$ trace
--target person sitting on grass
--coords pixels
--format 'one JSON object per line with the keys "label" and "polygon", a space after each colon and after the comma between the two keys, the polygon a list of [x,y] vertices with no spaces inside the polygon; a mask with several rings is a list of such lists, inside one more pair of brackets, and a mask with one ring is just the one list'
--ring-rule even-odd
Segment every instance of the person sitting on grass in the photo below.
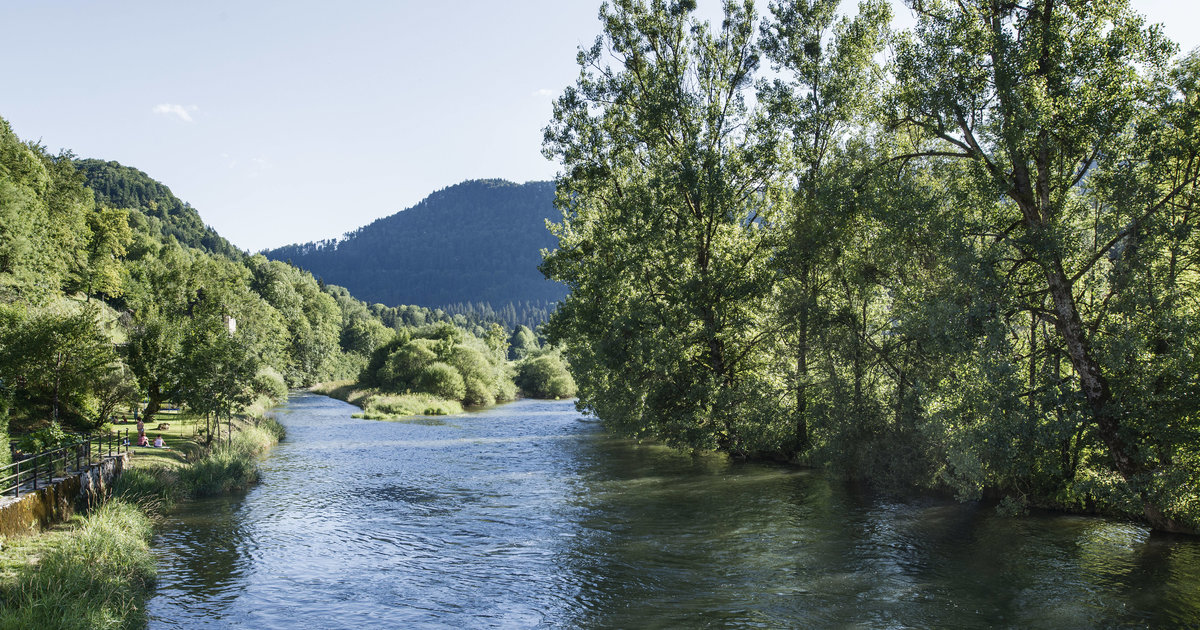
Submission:
{"label": "person sitting on grass", "polygon": [[143,432],[139,436],[137,444],[138,446],[143,447],[149,446],[149,441],[147,437]]}
{"label": "person sitting on grass", "polygon": [[165,445],[161,435],[156,437],[153,444],[155,448],[163,448]]}

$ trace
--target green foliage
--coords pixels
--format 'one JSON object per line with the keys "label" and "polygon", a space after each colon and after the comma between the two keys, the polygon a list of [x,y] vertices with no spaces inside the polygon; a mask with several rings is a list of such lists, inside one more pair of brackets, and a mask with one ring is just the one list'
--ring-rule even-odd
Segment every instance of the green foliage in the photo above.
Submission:
{"label": "green foliage", "polygon": [[277,371],[269,366],[262,366],[256,371],[252,386],[254,393],[269,397],[273,402],[278,404],[286,402],[289,392],[286,381]]}
{"label": "green foliage", "polygon": [[431,394],[417,393],[394,395],[384,394],[369,397],[363,406],[364,410],[360,417],[367,419],[387,420],[411,416],[442,416],[462,413],[463,409],[460,404],[452,400],[446,400]]}
{"label": "green foliage", "polygon": [[516,382],[523,395],[536,398],[556,399],[573,397],[576,392],[576,385],[559,350],[555,350],[527,358],[519,363]]}
{"label": "green foliage", "polygon": [[61,425],[56,422],[52,422],[34,431],[25,434],[17,443],[18,448],[25,453],[39,453],[74,441],[76,438],[62,429]]}
{"label": "green foliage", "polygon": [[[1195,205],[1200,177],[1200,53],[1170,63],[1173,46],[1119,0],[1089,3],[920,2],[914,31],[892,36],[885,2],[863,1],[856,16],[839,17],[836,1],[772,4],[769,18],[758,24],[748,7],[730,6],[719,31],[695,22],[689,3],[621,0],[602,9],[603,35],[579,56],[582,76],[558,101],[546,137],[546,153],[560,160],[558,249],[548,254],[542,269],[572,290],[547,327],[551,339],[565,344],[584,408],[625,433],[686,447],[789,456],[884,485],[935,487],[968,498],[999,495],[1013,514],[1034,506],[1074,507],[1140,515],[1157,529],[1196,532],[1200,389],[1197,352],[1200,275]],[[524,359],[518,381],[544,380],[547,359]],[[750,86],[760,53],[774,64],[771,78]],[[888,74],[875,65],[889,43],[895,52]]]}
{"label": "green foliage", "polygon": [[0,298],[9,301],[22,301],[39,304],[56,297],[75,272],[85,267],[84,256],[89,234],[86,217],[91,209],[91,201],[71,168],[69,155],[51,156],[40,146],[23,144],[14,135],[8,122],[0,118]]}
{"label": "green foliage", "polygon": [[508,341],[509,347],[508,357],[513,360],[518,360],[538,351],[540,347],[536,334],[528,327],[523,325],[518,325],[513,331]]}
{"label": "green foliage", "polygon": [[113,389],[120,385],[120,378],[115,385],[104,376],[123,371],[110,338],[102,331],[97,321],[98,309],[92,305],[70,312],[50,308],[27,311],[19,307],[0,305],[0,379],[18,385],[14,392],[12,413],[20,428],[29,429],[44,421],[65,421],[80,429],[90,428],[100,422],[101,406],[124,396],[122,391]]}
{"label": "green foliage", "polygon": [[488,340],[480,339],[452,325],[443,322],[429,326],[403,329],[389,342],[376,349],[359,379],[363,384],[394,393],[425,393],[470,406],[484,406],[515,398],[516,391],[508,366],[500,355],[502,349],[498,342],[504,331],[494,332]]}
{"label": "green foliage", "polygon": [[559,180],[558,201],[564,221],[552,228],[560,243],[544,260],[544,272],[571,288],[548,326],[551,339],[564,344],[585,406],[623,434],[659,439],[681,447],[724,450],[741,454],[782,448],[771,425],[787,416],[766,402],[778,399],[776,379],[765,368],[768,335],[761,317],[772,291],[770,231],[788,202],[787,178],[775,143],[745,99],[760,58],[754,46],[755,20],[751,4],[726,3],[724,23],[716,30],[694,18],[686,5],[621,1],[600,9],[605,31],[594,47],[580,53],[581,77],[555,104],[555,117],[546,131],[546,155],[561,159],[565,176]]}
{"label": "green foliage", "polygon": [[434,361],[422,367],[417,373],[412,383],[413,389],[433,394],[442,398],[461,401],[466,396],[466,389],[463,376],[451,366],[439,361]]}
{"label": "green foliage", "polygon": [[156,240],[173,239],[186,246],[232,259],[238,259],[244,256],[241,252],[204,223],[196,210],[173,195],[169,188],[151,178],[142,171],[110,161],[85,159],[74,161],[74,166],[83,176],[85,185],[93,191],[96,205],[127,209],[138,214],[137,223]]}
{"label": "green foliage", "polygon": [[83,273],[85,277],[82,282],[86,295],[103,294],[112,297],[120,297],[124,291],[123,267],[120,263],[133,239],[128,222],[128,211],[102,207],[87,216],[91,235],[87,247],[87,268]]}
{"label": "green foliage", "polygon": [[[252,388],[256,371],[256,362],[245,346],[236,339],[219,317],[211,316],[197,319],[184,336],[181,352],[181,377],[177,395],[195,412],[218,422],[230,418],[253,400],[254,392]],[[210,424],[207,435],[214,435]]]}

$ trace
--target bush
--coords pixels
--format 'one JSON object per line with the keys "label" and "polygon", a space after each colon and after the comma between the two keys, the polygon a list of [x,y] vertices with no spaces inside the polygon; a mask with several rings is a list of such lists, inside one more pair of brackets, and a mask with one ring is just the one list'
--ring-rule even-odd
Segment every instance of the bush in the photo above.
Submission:
{"label": "bush", "polygon": [[486,383],[475,377],[468,377],[465,382],[465,394],[463,400],[464,404],[472,406],[489,406],[495,404],[496,401],[495,397]]}
{"label": "bush", "polygon": [[[423,392],[470,405],[487,405],[499,400],[509,400],[516,396],[516,387],[511,382],[511,373],[504,361],[493,353],[486,341],[451,325],[443,324],[399,331],[396,338],[375,351],[359,378],[362,383],[388,392],[403,393]],[[346,396],[334,395],[346,401]]]}
{"label": "bush", "polygon": [[74,437],[64,431],[57,422],[50,422],[48,425],[24,436],[18,441],[18,448],[25,453],[39,453],[73,441]]}
{"label": "bush", "polygon": [[278,403],[286,402],[288,393],[288,389],[287,384],[283,376],[276,370],[268,366],[264,366],[258,370],[253,380],[252,387],[255,393],[269,397],[273,402]]}
{"label": "bush", "polygon": [[464,399],[466,392],[465,382],[461,374],[450,365],[440,362],[434,362],[426,367],[420,372],[415,380],[413,389],[422,392],[433,394],[442,398],[459,401]]}
{"label": "bush", "polygon": [[526,396],[537,398],[564,398],[573,397],[576,392],[576,385],[559,353],[554,351],[526,359],[519,364],[516,384]]}
{"label": "bush", "polygon": [[376,378],[378,385],[383,388],[395,391],[402,391],[412,388],[415,381],[423,370],[438,359],[436,348],[437,342],[429,339],[414,339],[401,346],[389,355]]}

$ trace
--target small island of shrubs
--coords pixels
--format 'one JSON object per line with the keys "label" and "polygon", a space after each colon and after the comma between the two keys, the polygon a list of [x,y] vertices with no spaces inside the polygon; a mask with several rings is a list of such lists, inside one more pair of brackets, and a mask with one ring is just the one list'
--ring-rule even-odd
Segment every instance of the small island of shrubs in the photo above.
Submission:
{"label": "small island of shrubs", "polygon": [[425,326],[398,328],[391,339],[375,349],[358,379],[328,382],[314,386],[313,391],[349,402],[364,409],[356,417],[381,420],[420,415],[447,415],[460,413],[466,408],[486,407],[522,396],[538,398],[567,398],[575,396],[575,383],[559,350],[541,345],[533,332],[525,326],[518,326],[510,336],[499,325],[493,325],[482,338],[445,321]]}

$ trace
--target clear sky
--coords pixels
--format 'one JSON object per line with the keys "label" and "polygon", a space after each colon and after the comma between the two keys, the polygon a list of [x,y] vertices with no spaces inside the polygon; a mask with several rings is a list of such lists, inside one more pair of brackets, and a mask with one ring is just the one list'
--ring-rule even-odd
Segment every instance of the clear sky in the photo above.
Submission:
{"label": "clear sky", "polygon": [[[235,0],[175,1],[0,0],[0,58],[6,59],[0,95],[0,113],[22,139],[140,168],[198,209],[205,221],[238,246],[253,251],[290,243],[331,238],[415,204],[431,192],[470,178],[502,178],[520,182],[554,177],[557,166],[540,156],[542,129],[550,119],[552,99],[576,78],[575,53],[599,34],[598,0],[297,1]],[[1133,0],[1133,5],[1188,50],[1200,44],[1200,3],[1189,0]],[[701,14],[714,16],[720,9],[717,0],[700,0]],[[898,26],[911,23],[905,8],[899,7]]]}

